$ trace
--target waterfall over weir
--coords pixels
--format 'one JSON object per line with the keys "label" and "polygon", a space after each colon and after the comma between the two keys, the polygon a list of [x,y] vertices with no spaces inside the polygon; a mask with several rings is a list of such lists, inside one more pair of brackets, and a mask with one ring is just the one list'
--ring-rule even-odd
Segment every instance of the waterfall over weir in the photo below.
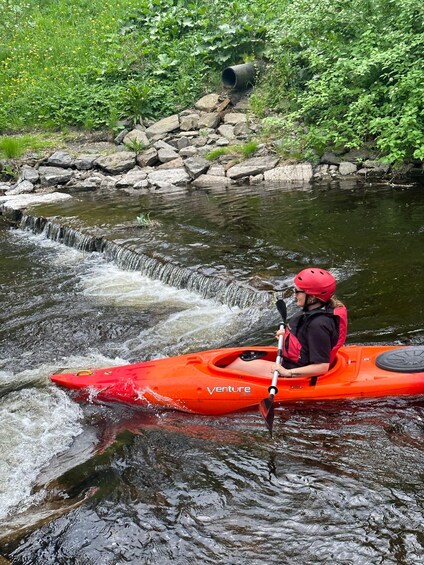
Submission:
{"label": "waterfall over weir", "polygon": [[261,308],[269,306],[273,303],[273,296],[269,292],[261,291],[235,281],[216,276],[206,275],[160,256],[148,255],[138,250],[133,249],[102,237],[85,234],[74,229],[42,217],[23,214],[19,225],[20,229],[43,235],[49,239],[81,251],[102,253],[106,259],[126,270],[135,271],[140,271],[143,275],[179,289],[186,289],[196,293],[205,298],[213,299],[230,307],[251,308]]}

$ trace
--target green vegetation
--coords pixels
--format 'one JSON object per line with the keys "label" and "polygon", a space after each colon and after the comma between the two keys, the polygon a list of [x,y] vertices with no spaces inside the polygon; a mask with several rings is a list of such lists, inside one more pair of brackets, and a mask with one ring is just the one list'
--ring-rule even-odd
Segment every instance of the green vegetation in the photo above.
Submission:
{"label": "green vegetation", "polygon": [[328,148],[353,148],[372,141],[387,161],[397,163],[413,159],[424,160],[424,14],[421,0],[280,0],[272,3],[261,0],[100,0],[0,0],[0,85],[2,102],[0,106],[0,131],[16,131],[34,128],[114,128],[119,118],[158,118],[186,108],[199,96],[218,87],[222,67],[259,58],[267,63],[266,70],[251,99],[251,110],[270,121],[266,125],[268,138],[278,140],[278,150],[283,154],[314,158]]}
{"label": "green vegetation", "polygon": [[54,147],[53,142],[40,136],[30,135],[20,135],[22,136],[6,137],[0,137],[0,156],[9,159],[15,159],[20,157],[29,150],[36,152],[38,152],[49,147]]}
{"label": "green vegetation", "polygon": [[412,159],[424,160],[424,14],[422,0],[319,0],[294,0],[288,4],[283,16],[273,21],[269,27],[267,51],[271,64],[261,89],[256,93],[253,107],[262,114],[278,112],[286,116],[281,128],[282,144],[286,146],[291,134],[296,133],[297,151],[321,154],[326,147],[343,148],[357,148],[367,141],[374,141],[386,161],[398,163]]}
{"label": "green vegetation", "polygon": [[251,141],[241,145],[236,145],[221,147],[215,149],[211,151],[206,155],[206,159],[212,161],[217,159],[223,155],[241,155],[245,158],[249,158],[257,151],[258,147],[258,143],[255,141]]}

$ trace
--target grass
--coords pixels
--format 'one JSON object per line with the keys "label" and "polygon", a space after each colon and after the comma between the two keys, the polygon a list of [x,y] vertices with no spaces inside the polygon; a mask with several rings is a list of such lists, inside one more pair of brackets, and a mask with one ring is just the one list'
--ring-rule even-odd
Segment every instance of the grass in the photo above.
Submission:
{"label": "grass", "polygon": [[12,136],[8,136],[0,137],[0,156],[6,159],[16,159],[22,156],[29,151],[36,152],[40,152],[45,149],[55,147],[55,144],[53,140],[40,135],[28,135]]}
{"label": "grass", "polygon": [[258,147],[258,143],[255,141],[251,141],[244,144],[239,145],[235,145],[217,148],[213,150],[206,155],[206,159],[212,161],[217,159],[223,155],[241,155],[246,159],[250,157],[257,151]]}

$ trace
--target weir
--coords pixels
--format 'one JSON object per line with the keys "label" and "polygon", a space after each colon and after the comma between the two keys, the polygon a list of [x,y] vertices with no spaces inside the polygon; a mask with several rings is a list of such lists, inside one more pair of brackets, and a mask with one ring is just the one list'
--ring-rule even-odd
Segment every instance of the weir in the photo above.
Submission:
{"label": "weir", "polygon": [[109,261],[126,270],[137,271],[150,278],[179,289],[186,289],[196,293],[204,298],[211,299],[226,305],[233,307],[261,309],[273,305],[274,298],[270,292],[262,291],[233,280],[211,275],[206,275],[194,269],[178,264],[158,255],[149,255],[138,250],[105,238],[83,233],[70,227],[62,225],[47,218],[23,214],[18,227],[23,230],[42,235],[49,239],[84,252],[99,252]]}

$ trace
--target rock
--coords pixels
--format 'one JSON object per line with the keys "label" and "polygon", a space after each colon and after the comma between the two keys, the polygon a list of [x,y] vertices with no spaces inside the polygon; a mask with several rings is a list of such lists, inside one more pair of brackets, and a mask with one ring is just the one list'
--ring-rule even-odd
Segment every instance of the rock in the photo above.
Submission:
{"label": "rock", "polygon": [[230,185],[230,179],[224,176],[211,175],[207,174],[201,175],[192,182],[192,186],[199,188],[207,188],[222,187],[226,187]]}
{"label": "rock", "polygon": [[221,137],[216,140],[216,145],[219,147],[227,146],[230,144],[230,140],[228,138],[224,137]]}
{"label": "rock", "polygon": [[343,176],[352,174],[356,173],[357,169],[357,165],[353,163],[349,162],[341,162],[339,166],[339,174]]}
{"label": "rock", "polygon": [[243,113],[230,112],[224,115],[224,124],[229,124],[234,125],[242,123],[246,123],[247,119],[246,115]]}
{"label": "rock", "polygon": [[202,147],[207,144],[207,138],[205,137],[198,137],[192,140],[192,144],[196,147]]}
{"label": "rock", "polygon": [[179,128],[180,123],[178,114],[170,116],[159,121],[154,124],[148,128],[147,127],[146,133],[149,139],[156,135],[160,135],[168,133],[175,130]]}
{"label": "rock", "polygon": [[155,186],[155,193],[167,193],[184,192],[188,189],[184,186],[177,186],[171,183],[165,182],[158,182]]}
{"label": "rock", "polygon": [[197,114],[190,114],[179,118],[181,119],[180,120],[180,130],[184,131],[188,131],[197,129],[199,124],[199,115]]}
{"label": "rock", "polygon": [[234,126],[232,125],[227,124],[223,124],[217,130],[219,134],[229,140],[231,140],[235,139],[234,130]]}
{"label": "rock", "polygon": [[160,170],[169,169],[182,168],[184,165],[183,159],[179,156],[176,156],[178,157],[170,161],[164,163],[158,166],[157,169]]}
{"label": "rock", "polygon": [[234,130],[233,131],[235,136],[238,137],[246,137],[250,132],[249,128],[246,122],[240,122],[234,126]]}
{"label": "rock", "polygon": [[147,179],[147,172],[142,171],[139,167],[135,167],[135,168],[131,170],[127,173],[116,183],[116,187],[119,188],[123,187],[134,186],[138,183],[146,179]]}
{"label": "rock", "polygon": [[148,175],[148,179],[150,184],[158,186],[158,183],[164,183],[177,185],[182,184],[189,182],[190,178],[185,169],[183,168],[175,168],[177,169],[162,170],[158,170],[153,172]]}
{"label": "rock", "polygon": [[209,170],[208,171],[208,175],[217,176],[226,176],[225,170],[223,166],[221,165],[215,165],[217,164],[210,166]]}
{"label": "rock", "polygon": [[20,171],[20,174],[18,182],[21,181],[29,181],[34,184],[35,183],[39,180],[39,174],[37,170],[33,167],[27,165],[23,165]]}
{"label": "rock", "polygon": [[184,165],[190,176],[190,177],[194,179],[203,174],[209,169],[210,162],[203,158],[199,156],[197,157],[192,157],[185,160]]}
{"label": "rock", "polygon": [[287,165],[279,166],[271,170],[266,171],[264,174],[264,180],[267,182],[273,182],[277,183],[282,182],[287,183],[296,182],[307,183],[312,179],[313,173],[311,163],[304,162],[296,165]]}
{"label": "rock", "polygon": [[53,166],[59,167],[66,168],[72,167],[74,163],[74,158],[69,154],[65,152],[61,151],[55,151],[47,160],[47,164]]}
{"label": "rock", "polygon": [[176,142],[176,147],[179,151],[180,150],[190,145],[190,139],[187,137],[180,137]]}
{"label": "rock", "polygon": [[270,156],[266,157],[254,157],[247,160],[239,164],[233,166],[227,170],[227,176],[232,179],[236,179],[244,177],[256,176],[257,175],[274,168],[277,164],[279,160],[278,158]]}
{"label": "rock", "polygon": [[161,163],[166,163],[175,159],[178,158],[178,153],[171,148],[170,149],[164,148],[162,148],[158,150],[158,158]]}
{"label": "rock", "polygon": [[124,137],[123,141],[124,145],[126,145],[131,149],[138,149],[139,146],[142,150],[143,149],[149,146],[149,140],[145,132],[141,130],[136,128],[131,131]]}
{"label": "rock", "polygon": [[198,127],[201,128],[209,128],[213,129],[217,128],[220,122],[221,118],[220,119],[220,114],[216,113],[210,113],[202,112],[200,115],[198,122]]}
{"label": "rock", "polygon": [[13,210],[19,210],[27,208],[28,206],[40,204],[48,204],[72,199],[71,195],[59,192],[54,192],[46,194],[38,194],[40,193],[5,196],[0,196],[0,205]]}
{"label": "rock", "polygon": [[257,174],[259,175],[251,176],[249,178],[249,184],[251,185],[255,185],[262,184],[264,180],[264,178],[263,174]]}
{"label": "rock", "polygon": [[202,111],[209,112],[210,112],[216,108],[219,102],[219,95],[215,93],[213,93],[204,96],[195,103],[195,108]]}
{"label": "rock", "polygon": [[117,145],[119,145],[123,143],[124,139],[129,132],[129,130],[127,129],[123,129],[122,131],[118,133],[116,137],[114,139],[114,143]]}
{"label": "rock", "polygon": [[189,146],[182,149],[181,149],[179,153],[181,157],[191,157],[195,155],[197,155],[198,151],[195,146]]}
{"label": "rock", "polygon": [[153,147],[148,149],[137,155],[136,160],[137,164],[142,167],[151,166],[155,165],[159,160],[158,155],[158,151]]}
{"label": "rock", "polygon": [[78,155],[75,159],[74,164],[77,170],[89,170],[93,168],[94,168],[96,160],[102,156],[99,154],[81,154],[83,155]]}
{"label": "rock", "polygon": [[38,170],[40,176],[40,180],[43,185],[54,186],[52,185],[64,184],[70,181],[73,176],[72,170],[58,167],[40,166]]}
{"label": "rock", "polygon": [[320,160],[320,163],[324,164],[335,165],[339,165],[341,161],[341,157],[332,152],[324,152]]}
{"label": "rock", "polygon": [[93,191],[99,188],[102,184],[102,177],[99,175],[93,176],[95,175],[88,177],[81,182],[74,186],[78,189],[85,191]]}
{"label": "rock", "polygon": [[136,189],[144,189],[148,187],[149,185],[149,183],[147,179],[143,179],[145,180],[142,180],[133,185],[133,188]]}
{"label": "rock", "polygon": [[34,191],[34,187],[33,183],[27,180],[26,180],[19,182],[11,189],[7,191],[7,195],[17,195],[21,194],[30,193]]}
{"label": "rock", "polygon": [[8,183],[2,182],[0,182],[0,192],[6,192],[12,188],[12,185]]}
{"label": "rock", "polygon": [[373,169],[379,172],[384,174],[390,171],[390,164],[385,164],[378,161],[372,160],[365,160],[363,164],[363,167],[369,169]]}
{"label": "rock", "polygon": [[168,143],[163,140],[160,140],[154,143],[154,148],[158,150],[162,149],[166,149],[167,150],[172,151],[175,149],[172,145]]}
{"label": "rock", "polygon": [[125,172],[131,169],[135,166],[136,162],[136,157],[135,153],[127,151],[122,151],[109,155],[98,158],[95,163],[97,165],[102,169],[109,173],[114,174]]}

